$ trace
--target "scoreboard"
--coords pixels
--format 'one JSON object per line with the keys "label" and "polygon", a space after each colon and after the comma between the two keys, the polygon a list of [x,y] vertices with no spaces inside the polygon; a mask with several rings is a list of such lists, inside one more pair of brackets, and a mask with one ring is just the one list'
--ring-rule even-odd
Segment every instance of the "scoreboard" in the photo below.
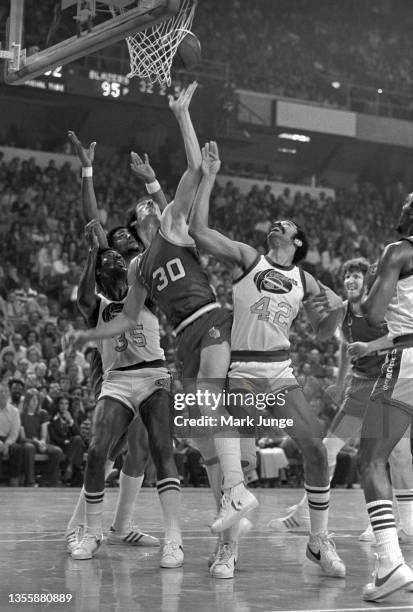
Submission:
{"label": "scoreboard", "polygon": [[50,70],[43,75],[27,82],[19,87],[29,87],[47,91],[65,93],[136,104],[148,104],[148,96],[153,96],[151,103],[168,95],[178,96],[185,84],[178,80],[172,81],[171,87],[150,83],[137,77],[131,79],[119,74],[87,68],[73,64]]}

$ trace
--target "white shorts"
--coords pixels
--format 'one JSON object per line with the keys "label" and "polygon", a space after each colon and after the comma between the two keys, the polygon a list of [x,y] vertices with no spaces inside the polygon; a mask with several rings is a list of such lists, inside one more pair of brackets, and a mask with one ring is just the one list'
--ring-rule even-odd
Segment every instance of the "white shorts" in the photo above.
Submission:
{"label": "white shorts", "polygon": [[120,371],[109,371],[104,375],[100,394],[98,400],[105,398],[112,399],[117,401],[132,411],[134,415],[138,414],[139,406],[156,391],[160,389],[165,389],[170,392],[171,382],[171,378],[167,369],[163,367],[151,368],[149,367],[136,370]]}
{"label": "white shorts", "polygon": [[400,407],[413,415],[413,346],[412,348],[400,349],[395,348],[387,354],[381,373],[375,385],[370,398],[373,402],[375,398],[380,398],[385,402]]}
{"label": "white shorts", "polygon": [[230,390],[244,390],[251,393],[266,392],[276,393],[286,389],[299,388],[300,386],[295,377],[291,365],[291,360],[275,362],[233,362],[228,373],[229,387]]}

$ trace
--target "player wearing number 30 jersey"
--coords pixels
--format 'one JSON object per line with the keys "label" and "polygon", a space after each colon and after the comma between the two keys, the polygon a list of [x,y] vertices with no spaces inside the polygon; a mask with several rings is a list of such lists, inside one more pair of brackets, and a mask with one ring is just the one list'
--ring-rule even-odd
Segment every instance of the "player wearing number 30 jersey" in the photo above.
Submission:
{"label": "player wearing number 30 jersey", "polygon": [[[196,89],[195,82],[182,91],[177,101],[170,95],[168,104],[176,117],[182,133],[187,156],[188,166],[180,181],[174,199],[161,214],[159,208],[152,198],[141,200],[133,208],[128,225],[146,249],[141,258],[139,274],[130,284],[122,312],[99,328],[78,334],[78,339],[110,338],[136,327],[146,296],[155,297],[161,308],[175,326],[175,334],[179,335],[178,344],[178,355],[183,361],[184,379],[202,393],[199,408],[206,414],[216,408],[208,404],[206,391],[210,391],[211,387],[222,392],[230,360],[230,348],[229,344],[231,321],[230,314],[219,306],[199,263],[193,240],[189,237],[187,220],[196,195],[201,177],[201,152],[189,113],[189,104]],[[229,438],[208,432],[208,436],[198,440],[210,476],[213,460],[218,456],[223,475],[224,494],[219,516],[212,526],[213,531],[221,532],[236,525],[252,509],[258,505],[256,498],[245,488],[239,440],[233,437]],[[220,500],[222,477],[214,466],[215,476],[210,480],[217,500]],[[180,539],[175,539],[170,554],[177,559],[183,559]]]}

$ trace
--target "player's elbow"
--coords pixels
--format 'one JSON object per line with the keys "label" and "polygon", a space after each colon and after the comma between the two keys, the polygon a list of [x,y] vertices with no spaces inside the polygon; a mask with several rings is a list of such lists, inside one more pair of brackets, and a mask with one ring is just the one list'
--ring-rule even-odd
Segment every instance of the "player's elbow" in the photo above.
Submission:
{"label": "player's elbow", "polygon": [[188,228],[188,232],[191,238],[195,239],[194,240],[198,239],[201,235],[202,229],[201,224],[196,220],[192,220]]}

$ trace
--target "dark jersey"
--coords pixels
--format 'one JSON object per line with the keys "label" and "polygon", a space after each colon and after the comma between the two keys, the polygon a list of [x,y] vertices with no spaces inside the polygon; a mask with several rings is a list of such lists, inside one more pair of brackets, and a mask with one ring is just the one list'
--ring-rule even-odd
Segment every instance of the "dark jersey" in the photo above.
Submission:
{"label": "dark jersey", "polygon": [[[342,331],[345,338],[348,343],[359,342],[369,342],[385,336],[388,332],[386,324],[384,321],[379,325],[369,326],[364,316],[360,315],[355,315],[352,311],[350,303],[348,302],[344,319],[342,325]],[[380,375],[382,365],[385,358],[384,356],[368,355],[354,360],[352,360],[353,370],[365,376],[376,378]]]}
{"label": "dark jersey", "polygon": [[185,319],[205,305],[216,301],[206,273],[202,270],[197,249],[193,246],[181,246],[170,241],[158,230],[150,246],[144,251],[140,257],[138,266],[140,279],[148,291],[150,299],[156,300],[172,325],[176,327]]}

